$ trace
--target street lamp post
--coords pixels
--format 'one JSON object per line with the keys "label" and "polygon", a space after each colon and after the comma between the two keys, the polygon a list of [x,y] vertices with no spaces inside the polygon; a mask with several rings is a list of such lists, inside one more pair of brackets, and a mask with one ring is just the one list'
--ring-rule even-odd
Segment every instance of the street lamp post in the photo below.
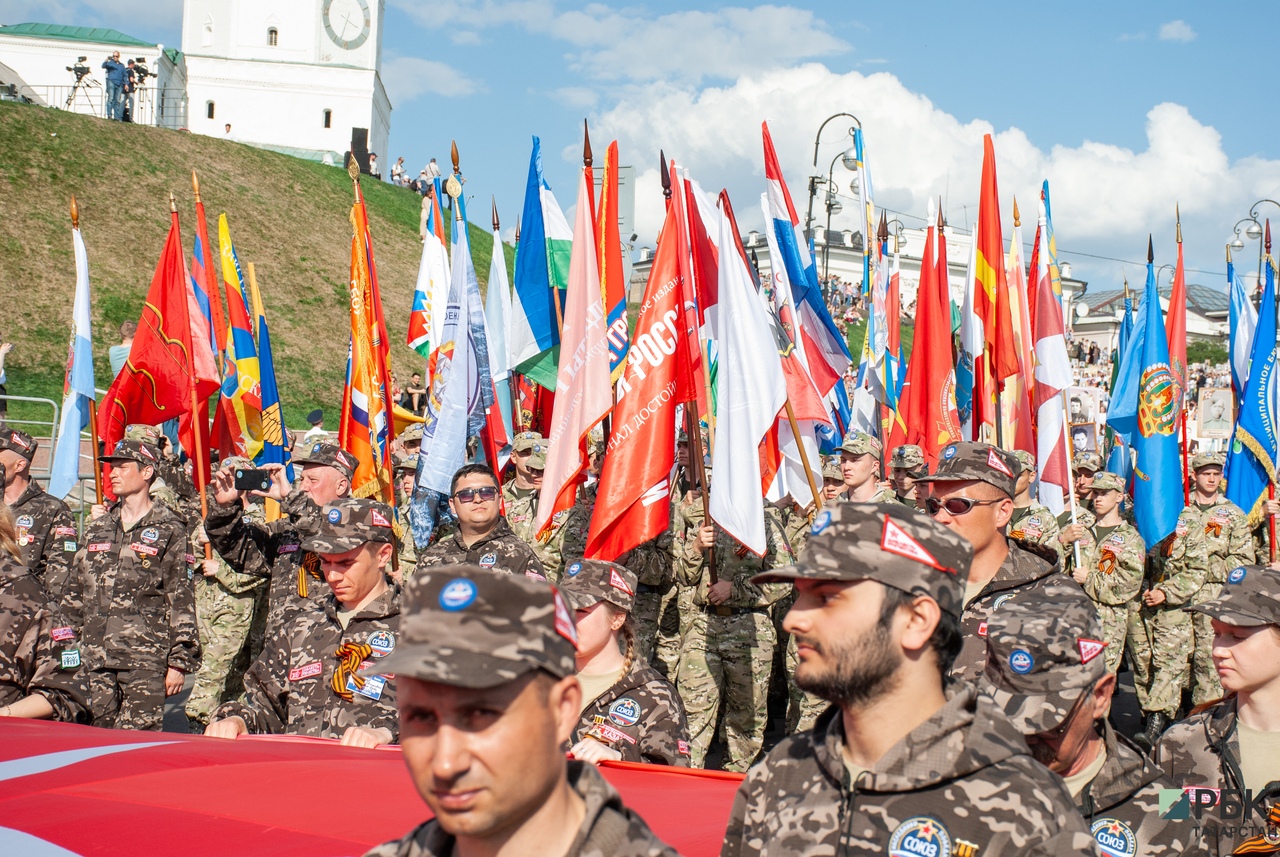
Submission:
{"label": "street lamp post", "polygon": [[[820,126],[815,137],[812,165],[812,172],[809,178],[809,199],[805,225],[805,234],[811,234],[813,219],[813,208],[818,182],[822,180],[822,175],[817,172],[819,147],[822,133],[828,123],[840,117],[846,117],[854,121],[854,126],[848,130],[847,135],[852,141],[855,130],[861,130],[861,121],[851,113],[841,112],[828,117]],[[848,156],[852,149],[843,153]]]}
{"label": "street lamp post", "polygon": [[[1262,238],[1262,230],[1258,218],[1258,208],[1265,204],[1270,204],[1280,209],[1280,202],[1267,198],[1256,201],[1251,207],[1249,213],[1249,219],[1253,220],[1254,225],[1246,229],[1246,234],[1253,238]],[[1264,251],[1261,240],[1259,243],[1259,249],[1256,286],[1259,296],[1263,287],[1262,268]]]}
{"label": "street lamp post", "polygon": [[[823,279],[829,278],[829,237],[832,215],[840,213],[842,205],[839,201],[833,177],[835,164],[837,160],[841,161],[847,169],[856,170],[856,153],[851,149],[836,155],[830,163],[827,175],[824,203],[827,215],[823,246]],[[859,186],[859,181],[856,174],[850,185],[850,190],[857,197]],[[868,243],[867,236],[864,235],[864,255],[867,251]]]}

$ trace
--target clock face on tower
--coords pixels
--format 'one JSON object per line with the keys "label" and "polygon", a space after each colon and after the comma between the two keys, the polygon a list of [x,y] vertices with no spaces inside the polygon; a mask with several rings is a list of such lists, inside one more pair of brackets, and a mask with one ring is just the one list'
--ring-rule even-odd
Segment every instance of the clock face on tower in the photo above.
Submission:
{"label": "clock face on tower", "polygon": [[369,6],[367,0],[324,0],[322,7],[322,18],[326,34],[340,48],[354,50],[364,44],[370,34],[371,20]]}

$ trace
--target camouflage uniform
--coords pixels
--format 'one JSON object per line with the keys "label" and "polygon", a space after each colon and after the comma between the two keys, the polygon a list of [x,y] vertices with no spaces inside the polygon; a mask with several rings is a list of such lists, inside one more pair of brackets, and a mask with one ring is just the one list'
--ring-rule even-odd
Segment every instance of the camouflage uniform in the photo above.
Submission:
{"label": "camouflage uniform", "polygon": [[0,706],[12,705],[32,693],[43,696],[53,709],[53,720],[88,723],[90,718],[87,672],[81,665],[81,654],[76,632],[46,592],[37,578],[7,553],[0,552]]}
{"label": "camouflage uniform", "polygon": [[[213,577],[207,577],[198,569],[195,578],[195,605],[202,652],[202,663],[185,706],[187,719],[202,729],[217,706],[239,696],[243,689],[243,674],[260,654],[264,644],[268,603],[267,581],[263,577],[234,571],[220,555],[214,554],[218,569]],[[245,516],[258,526],[265,525],[263,506],[255,504],[245,509]],[[197,558],[203,554],[197,548]]]}
{"label": "camouflage uniform", "polygon": [[692,491],[679,495],[678,479],[672,487],[673,495],[670,532],[671,542],[670,550],[672,585],[660,596],[657,637],[652,658],[657,669],[673,681],[677,679],[682,651],[691,632],[695,610],[693,600],[695,587],[684,583],[683,567],[690,540],[695,539],[705,517],[704,505],[700,493]]}
{"label": "camouflage uniform", "polygon": [[[1007,529],[1008,536],[1017,541],[1051,549],[1061,561],[1063,550],[1058,538],[1060,531],[1057,521],[1048,508],[1033,500],[1027,506],[1017,507],[1015,498],[1015,508]],[[1020,467],[1019,475],[1028,472],[1035,476],[1035,461],[1031,454],[1023,450],[1014,450],[1014,456]]]}
{"label": "camouflage uniform", "polygon": [[464,563],[473,564],[498,572],[545,580],[544,568],[533,549],[516,536],[504,518],[499,519],[493,530],[470,547],[466,546],[460,531],[440,539],[418,553],[417,572],[438,566]]}
{"label": "camouflage uniform", "polygon": [[545,575],[554,583],[559,580],[565,566],[564,546],[566,533],[565,526],[573,510],[564,510],[553,515],[550,529],[540,536],[535,533],[540,488],[518,489],[513,479],[502,488],[505,505],[505,518],[511,530],[521,541],[530,546],[541,564]]}
{"label": "camouflage uniform", "polygon": [[886,752],[873,768],[851,783],[843,754],[844,724],[838,708],[824,713],[814,730],[787,737],[751,770],[736,795],[725,836],[721,857],[795,857],[822,854],[954,855],[958,857],[984,857],[1096,855],[1092,840],[1061,779],[1041,767],[1029,754],[1023,737],[1000,711],[967,683],[952,686],[946,705]]}
{"label": "camouflage uniform", "polygon": [[732,583],[732,594],[724,604],[715,607],[708,602],[709,580],[707,554],[697,549],[697,529],[687,533],[680,573],[684,584],[694,588],[692,618],[684,643],[678,669],[677,685],[689,720],[693,767],[702,767],[717,726],[722,694],[724,698],[723,730],[727,749],[724,770],[745,771],[760,751],[767,722],[767,696],[776,636],[768,608],[790,590],[787,584],[754,585],[749,578],[762,571],[793,565],[795,558],[775,516],[766,516],[767,549],[763,557],[756,556],[718,527],[715,540],[718,579]]}
{"label": "camouflage uniform", "polygon": [[[639,815],[625,806],[619,794],[591,765],[578,761],[568,761],[568,783],[586,805],[583,822],[567,857],[679,857],[676,851],[662,843]],[[452,857],[455,853],[455,838],[441,829],[436,820],[432,819],[420,825],[400,839],[383,844],[368,851],[364,857]]]}
{"label": "camouflage uniform", "polygon": [[[88,669],[95,724],[109,727],[160,730],[165,698],[164,679],[168,667],[192,674],[200,664],[200,645],[196,624],[191,571],[188,562],[186,527],[172,512],[160,505],[155,505],[126,531],[118,507],[89,522],[69,580],[64,605],[72,626],[81,628],[83,662]],[[131,460],[156,452],[139,442],[121,440],[109,460],[127,456]]]}
{"label": "camouflage uniform", "polygon": [[[788,698],[786,718],[786,735],[811,729],[819,716],[830,704],[820,697],[802,690],[796,685],[794,676],[798,658],[798,648],[794,636],[787,634],[784,661],[784,672],[788,687]],[[789,539],[798,562],[802,559],[813,524],[805,516],[796,515],[805,526],[796,532],[788,531]],[[783,636],[782,623],[794,600],[794,590],[777,603],[778,608],[775,612],[775,621],[781,640]],[[824,479],[828,475],[824,467]]]}
{"label": "camouflage uniform", "polygon": [[[42,584],[56,602],[62,597],[71,564],[76,554],[78,533],[70,510],[64,502],[48,494],[33,480],[10,507],[16,520],[18,544],[22,551],[22,562]],[[26,459],[29,468],[38,448],[38,441],[23,431],[0,427],[0,450],[8,450]],[[3,493],[4,482],[0,479],[0,501]]]}
{"label": "camouflage uniform", "polygon": [[1148,713],[1162,713],[1172,720],[1181,704],[1181,693],[1188,686],[1190,659],[1194,644],[1193,619],[1181,609],[1189,604],[1204,584],[1208,571],[1208,555],[1203,514],[1190,506],[1181,511],[1174,532],[1152,550],[1152,589],[1158,588],[1165,592],[1167,601],[1155,607],[1142,606],[1130,616],[1129,641],[1136,693],[1141,710]]}
{"label": "camouflage uniform", "polygon": [[[241,716],[251,733],[286,733],[340,739],[348,727],[387,728],[395,740],[399,728],[392,674],[356,675],[358,669],[377,667],[380,660],[395,651],[400,622],[400,588],[390,581],[385,591],[355,613],[343,613],[343,605],[330,593],[320,604],[301,607],[270,635],[262,653],[244,677],[244,695],[238,700],[219,706],[212,719]],[[303,542],[306,550],[324,554],[341,554],[367,544],[394,544],[393,514],[389,506],[369,499],[344,498],[322,508],[317,533]]]}
{"label": "camouflage uniform", "polygon": [[[401,579],[406,579],[413,574],[416,567],[416,543],[413,535],[411,497],[400,491],[397,483],[397,502],[394,508],[398,551],[397,557],[398,569]],[[402,471],[416,472],[418,463],[417,453],[398,459],[394,471],[398,479]]]}
{"label": "camouflage uniform", "polygon": [[[911,478],[919,479],[928,475],[928,467],[921,447],[913,444],[905,444],[897,447],[892,450],[889,462],[890,470],[906,470]],[[899,503],[909,508],[917,508],[916,498],[895,494],[895,497]]]}
{"label": "camouflage uniform", "polygon": [[[1219,494],[1211,504],[1197,506],[1204,519],[1209,565],[1205,583],[1188,603],[1201,604],[1217,598],[1230,570],[1241,566],[1254,564],[1254,552],[1248,518],[1239,507]],[[1191,673],[1193,705],[1199,705],[1222,697],[1223,693],[1211,655],[1214,636],[1210,620],[1205,614],[1195,613],[1192,617],[1194,644]],[[1200,469],[1195,464],[1203,459],[1200,455],[1193,459],[1193,469]],[[1221,466],[1220,460],[1210,462]]]}
{"label": "camouflage uniform", "polygon": [[[854,457],[865,455],[875,456],[878,464],[876,478],[880,476],[883,447],[879,439],[866,433],[854,430],[849,432],[840,448],[840,453]],[[902,504],[896,493],[891,488],[877,484],[875,493],[865,502]],[[851,499],[846,491],[839,499],[849,503]]]}
{"label": "camouflage uniform", "polygon": [[1101,623],[1103,640],[1108,643],[1105,654],[1108,671],[1118,672],[1125,648],[1129,625],[1138,610],[1146,550],[1145,545],[1136,529],[1124,522],[1099,542],[1096,526],[1090,529],[1080,543],[1082,566],[1089,571],[1082,588],[1094,603]]}
{"label": "camouflage uniform", "polygon": [[589,736],[622,753],[622,761],[688,767],[690,754],[689,733],[683,707],[673,685],[643,661],[636,659],[621,679],[606,691],[588,703],[570,742],[575,744]]}
{"label": "camouflage uniform", "polygon": [[646,662],[654,662],[655,669],[665,677],[674,679],[677,657],[671,658],[669,653],[658,654],[659,645],[663,642],[662,623],[663,608],[669,601],[668,594],[675,594],[675,573],[672,555],[673,534],[669,531],[634,548],[625,565],[635,571],[638,577],[635,605],[631,614],[636,624],[637,646],[637,657]]}

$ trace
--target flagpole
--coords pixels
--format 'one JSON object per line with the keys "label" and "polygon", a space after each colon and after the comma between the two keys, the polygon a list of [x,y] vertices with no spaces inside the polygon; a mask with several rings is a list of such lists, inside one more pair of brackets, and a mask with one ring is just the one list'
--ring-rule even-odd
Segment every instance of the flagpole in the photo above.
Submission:
{"label": "flagpole", "polygon": [[[97,424],[97,418],[96,397],[89,397],[89,421],[96,504],[101,505],[103,501],[102,486],[102,474],[101,463],[99,459],[99,444]],[[79,213],[77,201],[73,193],[70,203],[70,213],[74,231],[79,231]],[[77,446],[79,440],[77,431]]]}
{"label": "flagpole", "polygon": [[[1184,496],[1184,505],[1190,505],[1190,472],[1188,464],[1187,423],[1187,413],[1186,404],[1187,392],[1185,388],[1186,376],[1186,369],[1185,365],[1180,368],[1175,367],[1176,378],[1180,394],[1180,442],[1182,463]],[[1176,241],[1178,245],[1179,261],[1182,256],[1182,235],[1180,221],[1180,210],[1176,205]],[[1171,301],[1169,313],[1176,311]],[[1171,299],[1174,292],[1171,286]]]}
{"label": "flagpole", "polygon": [[[1067,468],[1068,484],[1066,488],[1070,504],[1071,522],[1072,526],[1077,525],[1077,505],[1074,490],[1074,471],[1071,452],[1072,448],[1070,438],[1068,422],[1066,415],[1070,413],[1067,392],[1064,388],[1060,394],[1062,398],[1064,410],[1062,433],[1064,444],[1064,450],[1067,460]],[[1075,565],[1078,569],[1081,562],[1079,542],[1075,541],[1073,545],[1073,550]]]}
{"label": "flagpole", "polygon": [[[1277,531],[1276,516],[1273,514],[1268,516],[1269,528],[1269,558],[1271,563],[1275,563],[1277,559]],[[1271,256],[1272,244],[1269,219],[1265,223],[1265,259],[1269,274],[1275,271]],[[1268,482],[1268,499],[1272,501],[1276,499],[1275,481],[1273,477]],[[1273,305],[1267,309],[1274,318],[1278,308]]]}

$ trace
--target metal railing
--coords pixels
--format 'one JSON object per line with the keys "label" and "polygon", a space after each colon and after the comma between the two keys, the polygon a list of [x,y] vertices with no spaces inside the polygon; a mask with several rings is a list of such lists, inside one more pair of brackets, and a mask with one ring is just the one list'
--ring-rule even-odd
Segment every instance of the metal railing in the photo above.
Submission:
{"label": "metal railing", "polygon": [[[169,87],[140,86],[136,92],[125,97],[132,102],[131,119],[133,123],[178,129],[187,127],[187,94],[183,88]],[[102,118],[107,117],[106,90],[100,82],[90,76],[77,83],[46,85],[32,85],[28,87],[49,107]]]}
{"label": "metal railing", "polygon": [[[51,419],[15,418],[7,412],[2,421],[7,426],[20,429],[35,438],[47,455],[38,455],[32,463],[30,474],[33,479],[46,485],[51,474],[57,428],[60,422],[60,404],[47,398],[12,395],[5,395],[0,397],[7,407],[13,403],[25,403],[40,409],[47,406],[52,414]],[[83,533],[85,520],[96,497],[94,486],[94,470],[92,454],[83,453],[86,445],[91,445],[87,429],[80,436],[80,464],[76,484],[64,499],[71,508],[76,518],[79,531]]]}

